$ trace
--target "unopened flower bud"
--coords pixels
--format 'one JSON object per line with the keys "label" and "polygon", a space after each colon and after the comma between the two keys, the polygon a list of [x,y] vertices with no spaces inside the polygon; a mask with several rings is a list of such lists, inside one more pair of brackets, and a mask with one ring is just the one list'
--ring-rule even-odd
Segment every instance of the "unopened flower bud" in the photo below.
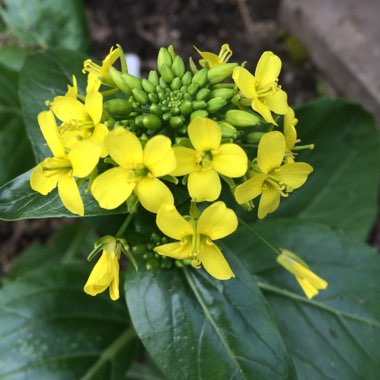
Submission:
{"label": "unopened flower bud", "polygon": [[166,65],[170,68],[173,62],[173,61],[171,56],[167,49],[162,47],[163,48],[160,48],[157,59],[157,65],[160,72],[161,72],[161,67],[162,65]]}
{"label": "unopened flower bud", "polygon": [[121,75],[123,76],[122,77],[127,86],[131,89],[137,88],[141,88],[141,80],[138,78],[129,74],[125,73]]}
{"label": "unopened flower bud", "polygon": [[158,103],[159,99],[156,93],[150,93],[149,92],[148,97],[151,103]]}
{"label": "unopened flower bud", "polygon": [[205,101],[201,100],[195,100],[197,101],[193,101],[192,104],[193,109],[196,110],[205,109],[207,104]]}
{"label": "unopened flower bud", "polygon": [[180,56],[176,56],[174,60],[172,65],[172,69],[176,77],[180,77],[181,78],[185,73],[185,65],[183,60]]}
{"label": "unopened flower bud", "polygon": [[207,88],[201,88],[196,95],[196,100],[205,100],[208,96],[210,94],[211,90]]}
{"label": "unopened flower bud", "polygon": [[183,75],[181,80],[183,85],[188,86],[191,84],[192,76],[191,72],[188,71]]}
{"label": "unopened flower bud", "polygon": [[119,89],[123,92],[129,95],[132,93],[131,90],[131,88],[127,85],[123,79],[122,74],[121,72],[110,66],[109,73],[112,80]]}
{"label": "unopened flower bud", "polygon": [[191,122],[192,121],[199,117],[204,117],[204,118],[208,116],[208,112],[205,110],[197,110],[193,112],[192,111],[190,118]]}
{"label": "unopened flower bud", "polygon": [[152,69],[149,73],[148,78],[149,82],[150,82],[155,86],[157,86],[159,83],[159,75],[158,77],[157,71],[153,70]]}
{"label": "unopened flower bud", "polygon": [[164,64],[159,67],[159,71],[164,82],[168,84],[169,83],[174,79],[174,75],[175,76],[173,71],[168,65]]}
{"label": "unopened flower bud", "polygon": [[161,127],[161,119],[155,115],[151,114],[146,114],[148,115],[144,115],[142,120],[144,127],[150,130],[155,130]]}
{"label": "unopened flower bud", "polygon": [[191,94],[189,95],[193,96],[197,93],[199,88],[198,84],[194,83],[191,83],[188,88],[187,90],[188,94]]}
{"label": "unopened flower bud", "polygon": [[189,61],[189,63],[190,69],[193,74],[194,75],[198,70],[192,58],[190,56]]}
{"label": "unopened flower bud", "polygon": [[235,90],[231,88],[219,88],[212,90],[210,94],[210,98],[216,98],[221,97],[219,98],[227,99],[232,98],[235,94]]}
{"label": "unopened flower bud", "polygon": [[227,110],[225,117],[225,121],[237,127],[251,127],[260,124],[260,120],[258,116],[246,111],[240,110],[229,110],[228,112]]}
{"label": "unopened flower bud", "polygon": [[226,122],[218,122],[219,128],[220,126],[221,132],[223,137],[232,138],[236,138],[238,134],[238,132],[234,126]]}
{"label": "unopened flower bud", "polygon": [[149,110],[150,110],[151,113],[157,115],[155,116],[159,116],[162,115],[162,111],[161,107],[157,104],[155,104],[155,103],[151,105]]}
{"label": "unopened flower bud", "polygon": [[252,132],[247,135],[247,142],[251,144],[258,144],[262,137],[265,133],[263,132]]}
{"label": "unopened flower bud", "polygon": [[227,102],[225,99],[219,98],[213,98],[207,102],[206,110],[211,114],[217,112],[227,104]]}
{"label": "unopened flower bud", "polygon": [[231,77],[232,73],[234,69],[237,65],[237,63],[226,63],[217,66],[213,68],[208,71],[208,79],[211,84],[215,84],[223,81],[229,77]]}
{"label": "unopened flower bud", "polygon": [[157,87],[150,82],[150,81],[146,79],[142,79],[142,87],[146,93],[152,93],[155,91],[155,87]]}
{"label": "unopened flower bud", "polygon": [[188,100],[184,100],[186,101],[183,101],[180,107],[180,110],[181,114],[186,116],[186,115],[190,114],[193,110],[192,106],[192,102]]}
{"label": "unopened flower bud", "polygon": [[133,95],[135,99],[139,104],[144,105],[148,103],[149,101],[148,95],[141,89],[139,88],[134,88],[132,91]]}
{"label": "unopened flower bud", "polygon": [[208,80],[208,76],[207,72],[208,70],[204,68],[196,73],[192,79],[192,83],[195,83],[199,85],[199,87],[203,87],[207,82]]}
{"label": "unopened flower bud", "polygon": [[169,120],[169,124],[171,127],[176,129],[179,128],[183,126],[183,118],[182,120],[181,116],[172,116]]}
{"label": "unopened flower bud", "polygon": [[129,115],[132,110],[132,106],[128,100],[119,98],[117,99],[113,99],[109,100],[104,103],[104,109],[109,113],[118,115],[125,116]]}
{"label": "unopened flower bud", "polygon": [[176,90],[180,89],[180,88],[182,84],[180,78],[176,77],[172,80],[172,81],[170,85],[170,86],[172,90]]}

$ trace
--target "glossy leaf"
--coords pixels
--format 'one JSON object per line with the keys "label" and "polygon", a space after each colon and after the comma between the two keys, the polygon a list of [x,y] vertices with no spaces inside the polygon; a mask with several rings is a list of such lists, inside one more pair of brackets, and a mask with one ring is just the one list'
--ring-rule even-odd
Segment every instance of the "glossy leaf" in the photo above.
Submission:
{"label": "glossy leaf", "polygon": [[127,273],[125,286],[129,311],[136,331],[152,357],[168,379],[178,379],[182,378],[198,380],[207,379],[294,379],[293,366],[287,355],[286,349],[279,334],[275,323],[265,301],[254,280],[232,256],[230,261],[237,278],[227,281],[216,281],[202,270],[198,271],[192,268],[167,270],[137,271],[132,270]]}
{"label": "glossy leaf", "polygon": [[380,289],[379,277],[380,269],[380,256],[372,249],[364,244],[332,231],[329,227],[290,220],[279,220],[254,225],[255,229],[273,243],[291,250],[297,254],[309,264],[313,271],[329,283],[328,288],[311,300],[307,299],[293,276],[278,265],[272,252],[246,228],[240,227],[239,231],[227,241],[228,246],[234,247],[235,254],[239,256],[251,273],[258,276],[259,284],[277,317],[284,338],[289,349],[291,350],[299,379],[323,380],[328,379],[376,379],[380,370],[380,304],[378,300]]}
{"label": "glossy leaf", "polygon": [[31,46],[36,46],[44,48],[53,47],[58,47],[76,50],[86,51],[88,47],[89,41],[82,1],[74,0],[56,0],[52,1],[36,0],[4,0],[0,11],[0,15],[8,30],[12,35]]}

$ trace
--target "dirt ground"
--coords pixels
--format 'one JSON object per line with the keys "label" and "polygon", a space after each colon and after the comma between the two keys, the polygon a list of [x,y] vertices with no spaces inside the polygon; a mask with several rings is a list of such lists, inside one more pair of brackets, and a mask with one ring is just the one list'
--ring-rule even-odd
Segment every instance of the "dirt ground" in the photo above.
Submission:
{"label": "dirt ground", "polygon": [[[119,43],[125,51],[138,54],[142,61],[143,74],[155,67],[156,56],[159,47],[173,44],[176,52],[185,58],[190,56],[197,57],[192,45],[196,46],[201,50],[218,52],[222,43],[229,43],[234,54],[233,58],[239,61],[247,60],[247,67],[253,70],[262,52],[270,49],[280,56],[283,61],[281,81],[283,87],[289,95],[289,103],[293,105],[307,101],[320,95],[323,89],[329,88],[311,62],[307,59],[307,55],[296,59],[289,46],[291,41],[276,19],[280,0],[162,0],[158,1],[148,0],[133,1],[129,0],[84,0],[92,43],[90,55],[99,58],[105,57],[112,45]],[[65,221],[59,220],[38,220],[14,222],[0,222],[0,274],[7,272],[15,255],[33,241],[48,241],[53,231]],[[370,243],[380,249],[380,223],[376,225],[370,237]]]}

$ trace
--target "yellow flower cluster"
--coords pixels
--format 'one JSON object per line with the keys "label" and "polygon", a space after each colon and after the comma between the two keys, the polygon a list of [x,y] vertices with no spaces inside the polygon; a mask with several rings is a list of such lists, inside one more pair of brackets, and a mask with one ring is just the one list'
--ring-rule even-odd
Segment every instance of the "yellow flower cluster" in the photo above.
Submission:
{"label": "yellow flower cluster", "polygon": [[[170,49],[160,52],[158,64],[161,77],[151,73],[148,80],[133,77],[127,73],[119,73],[112,65],[122,56],[120,48],[111,51],[100,66],[89,60],[85,60],[84,71],[89,73],[85,96],[79,94],[75,77],[66,94],[54,98],[47,110],[40,113],[38,120],[43,135],[52,154],[37,166],[32,173],[30,182],[33,189],[46,196],[56,187],[65,207],[73,213],[83,217],[85,211],[78,183],[88,179],[88,188],[102,209],[113,210],[132,198],[149,212],[156,214],[156,225],[161,232],[176,241],[154,247],[156,253],[180,260],[189,260],[194,267],[203,266],[210,275],[222,281],[235,276],[214,240],[220,239],[234,232],[239,224],[236,214],[220,200],[223,180],[228,184],[238,204],[252,204],[252,200],[259,197],[258,217],[263,218],[278,208],[281,196],[285,197],[304,184],[313,169],[309,164],[295,161],[294,147],[297,141],[295,112],[287,105],[287,96],[277,83],[281,67],[281,59],[271,52],[265,52],[259,61],[254,75],[242,66],[226,63],[233,52],[226,43],[218,55],[199,51],[202,69],[193,75],[185,70],[180,58]],[[114,239],[107,243],[85,287],[87,294],[95,295],[109,287],[112,300],[118,298],[118,278],[120,250]],[[240,132],[235,129],[244,124],[239,120],[233,125],[227,122],[226,112],[235,109],[250,120],[261,120],[260,138],[256,143],[257,155],[252,158],[252,150],[247,150],[245,126]],[[189,215],[182,216],[176,209],[176,186],[188,188]],[[110,94],[109,90],[101,93],[101,86],[113,87],[112,92],[121,91],[128,95],[128,99],[111,100],[106,104],[104,97]],[[197,203],[214,202],[206,207],[200,205],[203,212],[198,211]],[[282,115],[282,129],[277,126]],[[115,111],[110,104],[120,107]]]}

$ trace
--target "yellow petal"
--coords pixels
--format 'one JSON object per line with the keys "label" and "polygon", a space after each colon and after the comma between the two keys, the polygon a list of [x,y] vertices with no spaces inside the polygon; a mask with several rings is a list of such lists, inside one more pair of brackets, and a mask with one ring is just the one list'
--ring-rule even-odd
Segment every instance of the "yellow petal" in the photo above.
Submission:
{"label": "yellow petal", "polygon": [[71,163],[73,170],[73,175],[77,177],[82,178],[87,177],[94,169],[98,163],[101,154],[102,148],[97,144],[88,140],[83,140],[77,143],[74,148],[70,150],[68,157]]}
{"label": "yellow petal", "polygon": [[45,176],[44,174],[43,167],[43,163],[41,163],[35,167],[31,174],[30,183],[32,189],[42,194],[42,195],[46,195],[52,191],[57,185],[59,174],[52,176]]}
{"label": "yellow petal", "polygon": [[73,86],[69,85],[66,87],[68,87],[68,91],[66,92],[65,96],[69,96],[75,98],[77,98],[78,92],[78,88],[77,81],[75,75],[72,76],[73,82]]}
{"label": "yellow petal", "polygon": [[126,168],[137,165],[142,164],[143,158],[143,150],[140,142],[138,138],[131,132],[127,131],[120,127],[112,131],[105,139],[105,144],[106,148],[113,160],[121,166]]}
{"label": "yellow petal", "polygon": [[96,91],[92,91],[92,92],[86,94],[85,103],[85,109],[86,111],[90,116],[94,124],[95,125],[99,123],[100,122],[103,110],[103,97],[100,93]]}
{"label": "yellow petal", "polygon": [[242,204],[254,199],[262,193],[262,189],[264,181],[268,177],[264,174],[258,173],[248,180],[242,184],[237,187],[234,194],[237,202],[240,204]]}
{"label": "yellow petal", "polygon": [[94,197],[102,208],[107,209],[112,209],[116,208],[126,201],[132,192],[135,186],[135,182],[128,182],[128,172],[126,169],[119,167],[115,167],[99,175],[94,181],[91,187],[91,191]]}
{"label": "yellow petal", "polygon": [[181,240],[189,236],[193,235],[194,231],[192,226],[183,216],[179,214],[174,205],[166,205],[164,204],[159,210],[157,214],[156,223],[159,229],[167,236],[177,240]]}
{"label": "yellow petal", "polygon": [[272,95],[267,96],[265,97],[266,103],[270,109],[272,111],[276,113],[277,114],[284,115],[288,111],[287,94],[282,90],[280,89],[277,91]]}
{"label": "yellow petal", "polygon": [[319,293],[319,291],[311,285],[307,279],[300,278],[296,277],[296,279],[299,284],[302,288],[304,292],[308,299],[310,299],[312,298]]}
{"label": "yellow petal", "polygon": [[219,176],[215,170],[211,169],[206,171],[196,171],[190,174],[188,178],[188,190],[191,198],[197,202],[210,201],[214,201],[219,197],[221,190],[221,184]]}
{"label": "yellow petal", "polygon": [[286,141],[286,150],[290,152],[293,148],[296,142],[297,136],[297,132],[295,126],[296,125],[298,121],[295,117],[294,111],[289,107],[287,112],[284,117],[284,134]]}
{"label": "yellow petal", "polygon": [[61,200],[65,207],[70,211],[75,214],[82,216],[84,215],[84,207],[82,199],[79,190],[78,186],[74,178],[71,175],[68,174],[64,175],[60,175],[58,181],[58,192]]}
{"label": "yellow petal", "polygon": [[219,280],[227,280],[235,276],[220,250],[214,243],[210,242],[205,239],[205,240],[201,242],[199,258],[203,266],[208,273],[215,278]]}
{"label": "yellow petal", "polygon": [[60,137],[59,132],[54,115],[51,111],[42,111],[38,116],[38,122],[42,133],[48,145],[54,156],[59,157],[63,157],[65,154],[63,145]]}
{"label": "yellow petal", "polygon": [[197,225],[197,232],[204,235],[208,236],[212,240],[219,239],[229,235],[235,231],[238,225],[238,221],[236,215],[232,209],[227,208],[224,202],[219,201],[211,205],[204,210],[198,220]]}
{"label": "yellow petal", "polygon": [[68,122],[72,120],[76,120],[85,121],[90,120],[90,117],[85,108],[84,104],[78,100],[70,96],[56,96],[54,100],[51,105],[51,109],[54,113],[57,118],[64,122]]}
{"label": "yellow petal", "polygon": [[252,100],[252,108],[264,118],[267,122],[272,124],[277,125],[277,124],[273,118],[269,106],[258,98]]}
{"label": "yellow petal", "polygon": [[171,145],[171,140],[167,137],[162,135],[158,135],[149,140],[146,145],[144,149],[143,156],[143,162],[144,166],[148,168],[152,174],[156,177],[160,177],[168,174],[174,170],[176,166],[176,159],[175,154]]}
{"label": "yellow petal", "polygon": [[109,287],[109,290],[110,298],[114,301],[120,298],[119,290],[119,262],[116,257],[115,268],[115,272],[114,277]]}
{"label": "yellow petal", "polygon": [[285,138],[282,133],[277,131],[273,131],[267,133],[263,135],[259,143],[258,149],[257,162],[259,167],[263,173],[268,174],[271,170],[280,166],[283,160],[285,153],[285,149],[286,145]]}
{"label": "yellow petal", "polygon": [[89,140],[94,142],[99,145],[102,149],[101,156],[103,158],[107,156],[108,154],[104,141],[107,136],[108,136],[109,132],[108,128],[103,124],[97,124],[95,127],[93,132]]}
{"label": "yellow petal", "polygon": [[306,181],[308,176],[313,170],[312,166],[306,163],[300,162],[295,162],[293,163],[286,164],[273,171],[273,177],[284,183],[289,186],[293,189],[296,189],[302,186]]}
{"label": "yellow petal", "polygon": [[212,120],[207,118],[199,117],[192,121],[188,127],[188,134],[191,142],[195,150],[203,152],[206,151],[218,149],[220,145],[221,141],[221,132],[220,128],[216,122]]}
{"label": "yellow petal", "polygon": [[265,51],[260,58],[256,68],[255,75],[257,82],[257,88],[263,88],[271,84],[276,81],[278,77],[281,70],[281,66],[282,64],[280,58],[270,51]]}
{"label": "yellow petal", "polygon": [[279,188],[267,182],[263,185],[263,189],[259,204],[258,213],[258,219],[262,219],[268,214],[276,210],[280,203],[280,192]]}
{"label": "yellow petal", "polygon": [[176,168],[170,174],[174,176],[181,176],[186,175],[193,172],[197,169],[197,152],[194,150],[186,147],[182,147],[173,147],[176,159]]}
{"label": "yellow petal", "polygon": [[257,97],[256,88],[256,78],[246,69],[242,67],[236,67],[233,72],[233,73],[232,77],[237,86],[242,93],[244,97],[251,99],[253,99]]}
{"label": "yellow petal", "polygon": [[156,178],[145,177],[138,182],[134,190],[142,206],[147,210],[153,213],[157,213],[160,208],[163,204],[174,204],[174,199],[172,194],[169,189],[163,182]]}
{"label": "yellow petal", "polygon": [[295,261],[293,261],[292,266],[293,264],[293,269],[297,277],[303,278],[307,280],[311,285],[312,286],[317,289],[323,289],[327,288],[328,284],[326,281],[321,278],[308,268],[300,263]]}
{"label": "yellow petal", "polygon": [[218,55],[215,54],[210,52],[205,52],[201,51],[194,46],[195,49],[200,55],[203,59],[199,60],[199,64],[203,67],[206,67],[206,60],[208,63],[210,68],[217,66],[221,63]]}
{"label": "yellow petal", "polygon": [[214,169],[219,173],[226,176],[231,178],[235,178],[243,176],[246,172],[248,168],[248,159],[246,154],[244,150],[238,145],[229,143],[221,145],[219,149],[213,155],[213,161]]}
{"label": "yellow petal", "polygon": [[169,243],[164,245],[159,246],[154,248],[154,251],[161,255],[171,257],[175,259],[182,260],[184,260],[192,258],[191,243],[191,241],[185,241],[184,243],[180,242]]}

